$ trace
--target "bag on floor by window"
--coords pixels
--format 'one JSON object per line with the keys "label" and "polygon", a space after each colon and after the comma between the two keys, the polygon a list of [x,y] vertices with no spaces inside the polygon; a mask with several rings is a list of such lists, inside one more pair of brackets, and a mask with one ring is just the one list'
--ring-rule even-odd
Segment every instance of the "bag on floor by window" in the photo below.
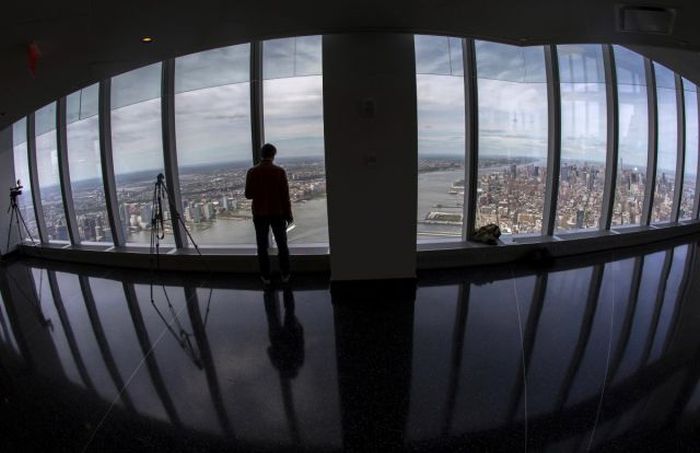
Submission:
{"label": "bag on floor by window", "polygon": [[501,235],[500,226],[493,224],[488,224],[483,226],[476,230],[472,239],[475,241],[484,243],[486,244],[495,245],[498,243],[498,239]]}

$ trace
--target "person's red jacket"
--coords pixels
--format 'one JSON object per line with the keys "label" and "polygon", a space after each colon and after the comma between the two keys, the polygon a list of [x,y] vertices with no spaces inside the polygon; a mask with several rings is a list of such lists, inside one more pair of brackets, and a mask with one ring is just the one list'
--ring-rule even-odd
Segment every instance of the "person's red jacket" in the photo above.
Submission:
{"label": "person's red jacket", "polygon": [[278,166],[273,164],[271,160],[262,160],[259,164],[248,170],[246,180],[245,195],[247,199],[252,199],[252,211],[254,216],[280,216],[289,221],[293,219],[292,215],[287,176],[285,170]]}

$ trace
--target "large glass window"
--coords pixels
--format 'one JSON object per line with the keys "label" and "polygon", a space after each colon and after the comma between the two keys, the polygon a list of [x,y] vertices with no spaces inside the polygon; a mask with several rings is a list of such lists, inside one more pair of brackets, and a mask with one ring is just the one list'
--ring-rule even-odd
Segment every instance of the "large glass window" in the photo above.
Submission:
{"label": "large glass window", "polygon": [[695,200],[695,195],[697,180],[697,172],[699,145],[698,140],[698,95],[696,85],[683,78],[683,83],[685,103],[685,166],[680,211],[680,220],[694,219],[693,207]]}
{"label": "large glass window", "polygon": [[[249,73],[250,51],[249,43],[216,49],[177,58],[175,65],[175,114],[177,146],[183,217],[196,242],[203,244],[255,244],[255,235],[251,218],[250,201],[245,199],[244,190],[246,171],[252,165]],[[286,150],[280,149],[282,155]]]}
{"label": "large glass window", "polygon": [[558,45],[561,94],[561,166],[557,213],[557,231],[598,228],[601,213],[606,163],[606,93],[602,51],[602,47],[598,45]]}
{"label": "large glass window", "polygon": [[478,83],[479,147],[476,224],[480,226],[491,223],[499,225],[503,233],[541,233],[547,165],[548,116],[546,76],[543,47],[527,48],[477,41],[476,46],[477,73]]}
{"label": "large glass window", "polygon": [[[36,219],[32,199],[32,188],[29,173],[27,143],[26,118],[23,118],[13,124],[13,146],[14,168],[15,179],[20,181],[23,187],[22,194],[17,199],[21,214],[29,230],[29,234],[37,241],[39,240]],[[22,226],[22,232],[25,236],[24,226]],[[28,236],[23,239],[30,239]]]}
{"label": "large glass window", "polygon": [[56,126],[56,103],[54,102],[36,111],[35,116],[36,151],[38,175],[42,207],[49,241],[68,241],[69,239],[62,198],[58,161]]}
{"label": "large glass window", "polygon": [[614,46],[618,92],[619,137],[618,148],[618,172],[612,221],[612,225],[631,225],[640,224],[644,201],[647,175],[648,125],[647,92],[644,61],[643,57],[622,47]]}
{"label": "large glass window", "polygon": [[111,230],[106,210],[104,189],[102,180],[99,135],[98,112],[98,85],[94,84],[67,96],[67,149],[73,200],[80,240],[91,242],[112,242]]}
{"label": "large glass window", "polygon": [[447,240],[461,240],[464,209],[464,199],[465,117],[462,43],[461,39],[444,37],[415,35],[418,139],[418,188],[417,211],[417,239],[426,241]]}
{"label": "large glass window", "polygon": [[[113,153],[119,216],[125,232],[127,241],[135,243],[150,243],[153,188],[158,174],[163,172],[162,135],[161,122],[161,63],[156,63],[112,78],[111,104],[112,110],[111,114]],[[165,241],[172,242],[172,233],[169,222],[165,222],[167,233]]]}
{"label": "large glass window", "polygon": [[675,186],[675,180],[677,156],[677,112],[675,82],[675,76],[673,72],[664,66],[654,63],[656,80],[658,118],[658,146],[657,163],[656,186],[653,204],[651,221],[654,223],[671,221]]}
{"label": "large glass window", "polygon": [[310,36],[264,41],[263,46],[263,104],[265,140],[278,148],[276,161],[287,170],[292,207],[296,227],[289,234],[289,243],[328,243],[328,231],[323,126],[322,67],[321,58],[321,36]]}

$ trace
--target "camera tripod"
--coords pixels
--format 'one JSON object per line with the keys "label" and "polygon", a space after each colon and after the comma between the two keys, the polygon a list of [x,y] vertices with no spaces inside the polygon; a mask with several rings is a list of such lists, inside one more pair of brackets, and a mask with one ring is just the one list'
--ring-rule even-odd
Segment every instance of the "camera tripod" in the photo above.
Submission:
{"label": "camera tripod", "polygon": [[[199,257],[203,258],[202,253],[169,195],[168,189],[164,180],[164,176],[161,172],[157,177],[153,192],[150,242],[151,266],[152,277],[150,287],[150,297],[151,303],[168,330],[195,365],[202,370],[201,353],[196,351],[191,340],[193,333],[186,331],[178,319],[178,315],[173,306],[164,284],[161,285],[167,306],[174,323],[179,332],[172,327],[156,304],[154,298],[155,272],[160,270],[160,241],[165,238],[165,218],[163,208],[164,199],[167,204],[170,213],[170,217],[181,225],[189,240],[195,249]],[[213,291],[210,287],[204,322],[205,328],[208,318]],[[207,263],[203,260],[204,266],[211,279],[211,270]],[[185,302],[190,304],[190,299]],[[155,264],[152,262],[155,257]]]}
{"label": "camera tripod", "polygon": [[16,223],[17,231],[20,236],[20,240],[23,241],[25,236],[22,233],[22,226],[26,234],[30,239],[33,245],[37,244],[23,216],[17,200],[18,196],[21,195],[22,186],[18,182],[18,186],[10,188],[10,206],[7,211],[10,215],[7,240],[5,249],[7,254],[9,250],[12,234],[13,223]]}
{"label": "camera tripod", "polygon": [[[163,201],[166,200],[171,218],[178,222],[182,227],[188,239],[195,249],[198,255],[202,258],[202,254],[197,244],[183,220],[177,208],[174,204],[169,195],[168,189],[164,180],[164,175],[159,173],[154,188],[152,202],[151,234],[150,247],[150,253],[155,255],[159,267],[160,245],[160,241],[165,238],[165,218],[163,208]],[[205,262],[205,268],[209,269]]]}

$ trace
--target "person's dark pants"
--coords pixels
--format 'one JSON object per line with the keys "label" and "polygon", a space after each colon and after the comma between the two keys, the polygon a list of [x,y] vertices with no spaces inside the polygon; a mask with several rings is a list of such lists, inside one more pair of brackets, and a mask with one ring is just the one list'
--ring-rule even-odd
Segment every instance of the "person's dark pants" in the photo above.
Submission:
{"label": "person's dark pants", "polygon": [[271,227],[277,245],[280,270],[283,275],[287,275],[290,273],[289,252],[287,243],[286,222],[284,218],[280,216],[254,216],[253,220],[256,232],[257,248],[257,253],[261,275],[267,278],[270,276],[270,266],[268,253],[269,243],[269,231]]}

